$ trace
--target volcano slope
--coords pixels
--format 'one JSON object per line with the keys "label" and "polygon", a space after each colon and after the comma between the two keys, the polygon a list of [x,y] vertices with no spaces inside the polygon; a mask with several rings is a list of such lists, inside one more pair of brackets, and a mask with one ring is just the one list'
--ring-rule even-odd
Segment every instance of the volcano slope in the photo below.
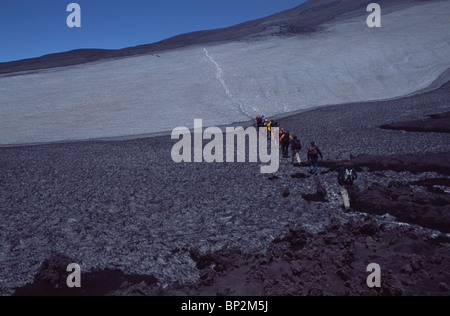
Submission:
{"label": "volcano slope", "polygon": [[[403,121],[412,121],[449,111],[450,83],[438,89],[414,96],[389,101],[348,104],[317,109],[280,119],[281,125],[299,136],[305,144],[314,139],[325,154],[318,177],[309,177],[306,166],[294,167],[282,159],[279,172],[271,176],[261,174],[258,164],[247,163],[235,164],[175,164],[169,154],[174,142],[167,136],[136,140],[103,142],[97,141],[4,148],[0,152],[1,192],[0,196],[1,238],[0,242],[2,294],[29,294],[180,295],[449,295],[449,186],[449,139],[446,133],[400,131],[381,129],[382,125]],[[336,171],[339,161],[353,154],[359,173],[353,213],[342,212]],[[66,274],[60,270],[67,260],[80,263],[89,283],[79,292],[69,292],[57,285]],[[378,263],[382,268],[382,289],[369,289],[365,284],[368,274],[365,269],[369,263]],[[326,202],[306,201],[303,196],[316,194],[318,181],[326,191]]]}
{"label": "volcano slope", "polygon": [[[384,129],[388,126],[406,125],[438,115],[440,122],[449,110],[449,36],[448,1],[379,1],[383,6],[383,28],[375,30],[365,27],[367,2],[360,0],[310,1],[294,10],[228,29],[184,35],[162,43],[115,52],[83,51],[0,65],[0,144],[6,146],[0,148],[0,294],[163,295],[183,294],[328,295],[352,295],[449,294],[448,225],[448,134],[435,128],[418,131]],[[315,140],[326,154],[318,177],[309,178],[306,167],[294,168],[284,159],[276,175],[262,175],[258,164],[175,164],[170,155],[174,142],[167,136],[137,139],[139,135],[165,131],[193,122],[193,118],[203,118],[205,125],[220,125],[243,121],[248,125],[250,115],[278,115],[281,126],[300,136],[304,144]],[[335,172],[340,160],[352,154],[360,174],[354,196],[354,213],[344,214]],[[80,292],[64,290],[66,261],[79,262],[87,282]],[[383,287],[378,290],[365,287],[367,264],[376,262],[383,268]],[[307,109],[330,104],[342,104],[313,110]],[[101,139],[126,136],[132,140]],[[11,146],[44,142],[37,146]]]}

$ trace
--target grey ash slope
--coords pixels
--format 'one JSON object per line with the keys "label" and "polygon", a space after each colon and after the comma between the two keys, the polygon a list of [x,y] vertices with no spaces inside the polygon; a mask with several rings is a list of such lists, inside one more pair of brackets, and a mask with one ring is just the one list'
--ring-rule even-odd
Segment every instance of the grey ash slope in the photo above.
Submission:
{"label": "grey ash slope", "polygon": [[[42,70],[0,75],[0,145],[9,145],[126,137],[130,138],[170,131],[179,126],[192,127],[193,119],[202,118],[205,126],[219,126],[251,120],[257,115],[273,116],[321,106],[397,98],[415,93],[427,87],[450,68],[450,42],[449,1],[397,2],[398,6],[383,5],[382,27],[375,30],[366,26],[366,5],[359,1],[336,2],[312,8],[302,6],[269,19],[236,26],[235,41],[225,40],[234,28],[212,31],[217,37],[206,40],[208,33],[192,34],[169,40],[191,46],[159,52],[158,56],[147,54]],[[285,36],[303,28],[299,23],[310,17],[330,21],[319,25],[320,31],[298,36]],[[333,21],[326,17],[331,10],[337,14]],[[338,7],[349,13],[339,15]],[[256,27],[263,27],[264,31],[256,32]],[[208,44],[191,45],[195,41]],[[358,8],[352,11],[349,6]]]}
{"label": "grey ash slope", "polygon": [[[307,33],[317,31],[321,24],[332,21],[343,15],[360,14],[370,2],[366,0],[311,0],[292,9],[264,18],[221,29],[202,31],[179,35],[156,43],[126,48],[118,50],[88,49],[80,49],[66,52],[47,55],[40,57],[4,63],[0,63],[0,74],[28,71],[82,64],[101,60],[141,55],[177,49],[193,45],[203,45],[213,43],[253,39],[261,36],[274,35],[282,36]],[[383,10],[390,10],[400,5],[416,4],[422,0],[380,0],[376,2],[383,6]]]}

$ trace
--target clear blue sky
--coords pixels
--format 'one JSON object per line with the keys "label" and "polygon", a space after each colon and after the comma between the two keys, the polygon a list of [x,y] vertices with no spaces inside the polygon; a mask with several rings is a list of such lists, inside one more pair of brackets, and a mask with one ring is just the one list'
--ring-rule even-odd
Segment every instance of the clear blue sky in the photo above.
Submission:
{"label": "clear blue sky", "polygon": [[[0,62],[9,61],[41,56],[46,54],[66,51],[81,48],[96,48],[115,49],[151,43],[176,35],[189,32],[230,26],[292,8],[306,1],[304,0],[127,0],[0,0]],[[82,27],[78,29],[71,29],[66,26],[66,19],[70,13],[66,11],[67,5],[72,2],[77,3],[81,6],[81,19]]]}

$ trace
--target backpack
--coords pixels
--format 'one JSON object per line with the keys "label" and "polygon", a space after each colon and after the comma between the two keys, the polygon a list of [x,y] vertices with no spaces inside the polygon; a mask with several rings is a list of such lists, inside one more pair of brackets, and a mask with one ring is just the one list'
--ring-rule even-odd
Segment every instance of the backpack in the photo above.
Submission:
{"label": "backpack", "polygon": [[301,143],[299,139],[293,139],[292,142],[292,149],[295,150],[301,150],[302,146],[301,148]]}
{"label": "backpack", "polygon": [[313,156],[319,155],[318,154],[318,152],[316,147],[315,146],[311,146],[309,149],[308,153]]}
{"label": "backpack", "polygon": [[285,133],[283,138],[282,141],[283,144],[289,144],[290,142],[290,135],[289,133]]}
{"label": "backpack", "polygon": [[353,184],[353,183],[356,178],[354,174],[353,168],[346,168],[343,173],[341,177],[342,182],[345,184]]}

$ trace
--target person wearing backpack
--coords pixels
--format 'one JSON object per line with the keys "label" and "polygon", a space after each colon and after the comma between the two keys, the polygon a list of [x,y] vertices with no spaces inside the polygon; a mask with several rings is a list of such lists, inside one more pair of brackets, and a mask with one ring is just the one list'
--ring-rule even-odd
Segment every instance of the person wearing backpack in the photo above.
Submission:
{"label": "person wearing backpack", "polygon": [[284,135],[284,131],[282,127],[279,127],[279,142],[281,145],[282,141],[282,136]]}
{"label": "person wearing backpack", "polygon": [[264,116],[257,116],[256,119],[257,128],[259,129],[260,128],[262,124],[262,120]]}
{"label": "person wearing backpack", "polygon": [[267,132],[268,130],[267,136],[269,140],[271,138],[271,134],[273,122],[273,120],[272,120],[268,123],[267,128]]}
{"label": "person wearing backpack", "polygon": [[323,155],[318,146],[316,146],[315,142],[311,142],[311,145],[308,151],[308,161],[310,164],[310,173],[314,174],[312,175],[317,175],[318,164],[319,160],[319,155],[321,159],[323,159]]}
{"label": "person wearing backpack", "polygon": [[280,142],[281,141],[282,148],[283,158],[288,158],[289,149],[289,145],[290,145],[292,139],[288,130],[281,136]]}
{"label": "person wearing backpack", "polygon": [[295,160],[297,161],[297,165],[300,166],[301,164],[300,152],[302,148],[301,143],[297,136],[295,135],[294,134],[291,145],[292,157],[292,164],[295,165]]}
{"label": "person wearing backpack", "polygon": [[339,183],[344,203],[344,207],[346,212],[350,211],[350,199],[349,192],[351,193],[353,189],[353,185],[358,176],[356,171],[351,164],[349,160],[345,160],[343,166],[339,169],[338,176],[338,183]]}

